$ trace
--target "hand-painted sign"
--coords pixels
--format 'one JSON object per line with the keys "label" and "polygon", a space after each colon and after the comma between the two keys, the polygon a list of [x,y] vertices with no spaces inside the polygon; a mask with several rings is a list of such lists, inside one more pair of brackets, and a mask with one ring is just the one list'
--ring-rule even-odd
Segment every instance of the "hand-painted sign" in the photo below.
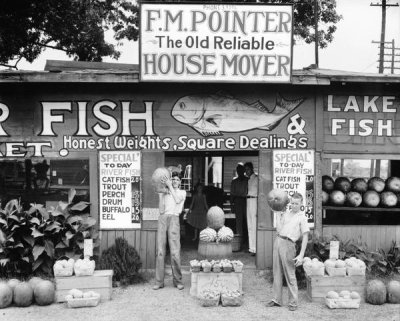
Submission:
{"label": "hand-painted sign", "polygon": [[[14,98],[3,95],[3,101],[0,105],[0,157],[14,158],[35,157],[47,157],[46,152],[55,152],[62,157],[67,157],[71,152],[107,150],[149,150],[182,151],[231,150],[292,149],[305,149],[314,147],[310,140],[314,140],[312,133],[314,116],[314,111],[306,106],[306,97],[295,94],[281,96],[279,92],[267,93],[260,91],[248,93],[239,92],[234,96],[221,90],[207,91],[199,87],[189,94],[184,91],[138,94],[130,99],[120,99],[120,93],[107,98],[82,94],[62,100],[50,100],[33,101],[23,98],[16,102]],[[122,96],[128,96],[125,91]]]}
{"label": "hand-painted sign", "polygon": [[141,164],[141,153],[138,151],[99,151],[99,161],[100,207],[99,216],[101,229],[119,229],[140,228],[141,216],[141,190],[140,186]]}
{"label": "hand-painted sign", "polygon": [[273,188],[287,191],[290,196],[297,192],[303,195],[304,200],[302,210],[308,218],[309,225],[314,226],[314,210],[313,206],[314,202],[314,150],[273,150]]}
{"label": "hand-painted sign", "polygon": [[291,56],[292,50],[292,39],[293,9],[292,5],[267,5],[259,4],[255,5],[235,4],[176,4],[166,3],[160,4],[142,3],[140,7],[140,77],[142,81],[161,81],[236,82],[290,82],[292,62]]}

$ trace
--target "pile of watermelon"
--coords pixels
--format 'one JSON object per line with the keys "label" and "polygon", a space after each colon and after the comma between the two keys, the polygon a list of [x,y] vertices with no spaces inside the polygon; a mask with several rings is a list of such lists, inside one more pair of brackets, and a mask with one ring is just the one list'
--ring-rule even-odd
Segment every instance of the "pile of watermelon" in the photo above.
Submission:
{"label": "pile of watermelon", "polygon": [[375,305],[381,305],[387,302],[389,303],[400,304],[400,282],[395,280],[389,281],[386,285],[382,280],[375,279],[368,282],[366,290],[366,302]]}
{"label": "pile of watermelon", "polygon": [[18,307],[25,307],[30,306],[34,302],[38,305],[44,306],[45,305],[49,305],[53,303],[55,299],[55,287],[53,282],[36,277],[32,277],[29,281],[21,281],[17,279],[13,279],[0,281],[0,309],[5,308],[13,304]]}
{"label": "pile of watermelon", "polygon": [[385,207],[389,208],[394,207],[398,207],[400,202],[400,178],[396,177],[390,177],[385,180],[379,177],[373,177],[367,180],[363,178],[355,178],[351,180],[346,177],[339,177],[334,180],[332,177],[325,175],[322,178],[322,205],[342,206],[357,207],[361,206],[370,207]]}

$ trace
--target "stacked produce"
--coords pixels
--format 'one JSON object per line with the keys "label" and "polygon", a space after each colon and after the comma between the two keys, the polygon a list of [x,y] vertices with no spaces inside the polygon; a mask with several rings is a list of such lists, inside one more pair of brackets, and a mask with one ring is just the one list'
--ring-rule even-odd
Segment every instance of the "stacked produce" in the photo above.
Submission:
{"label": "stacked produce", "polygon": [[203,307],[207,307],[218,306],[219,304],[221,294],[220,291],[216,290],[206,289],[199,294],[199,298],[200,302]]}
{"label": "stacked produce", "polygon": [[56,261],[53,267],[54,275],[55,276],[72,276],[73,274],[74,266],[75,262],[74,259],[71,258],[67,260],[65,259]]}
{"label": "stacked produce", "polygon": [[398,206],[400,193],[400,178],[396,177],[390,177],[385,180],[379,177],[373,177],[367,180],[360,178],[355,178],[351,181],[346,177],[338,177],[335,181],[331,176],[324,175],[322,178],[322,201],[323,205],[342,206],[357,207],[361,206],[368,207],[393,207]]}
{"label": "stacked produce", "polygon": [[29,306],[34,302],[39,305],[49,305],[53,303],[55,298],[55,287],[53,283],[48,280],[44,280],[40,278],[35,277],[27,282],[14,279],[10,279],[8,282],[4,281],[0,282],[0,309],[10,306],[13,302],[16,307],[25,307]]}
{"label": "stacked produce", "polygon": [[345,276],[346,274],[346,265],[345,261],[338,259],[339,260],[329,259],[324,262],[325,269],[328,275],[333,276]]}
{"label": "stacked produce", "polygon": [[86,307],[92,307],[97,306],[100,301],[100,294],[94,291],[88,291],[84,292],[78,289],[71,289],[65,297],[65,299],[67,302],[67,307],[71,308]]}
{"label": "stacked produce", "polygon": [[225,220],[225,215],[222,209],[217,206],[213,206],[208,210],[207,215],[207,219],[208,227],[202,230],[199,237],[201,241],[208,242],[217,242],[215,243],[224,242],[231,242],[234,236],[233,231],[228,227],[224,226]]}
{"label": "stacked produce", "polygon": [[358,292],[354,291],[351,292],[346,290],[343,290],[339,293],[335,291],[329,291],[326,296],[325,299],[326,304],[329,308],[333,309],[340,308],[359,308],[361,300],[361,298]]}
{"label": "stacked produce", "polygon": [[95,268],[95,261],[90,259],[87,257],[83,259],[79,259],[75,261],[72,258],[68,260],[60,260],[56,261],[53,267],[54,275],[57,277],[62,277],[71,276],[75,273],[76,276],[84,276],[93,275]]}
{"label": "stacked produce", "polygon": [[233,272],[242,272],[243,267],[243,263],[238,260],[231,261],[226,259],[222,260],[210,260],[212,261],[204,260],[190,260],[191,272],[213,272],[217,273],[222,272],[228,273]]}
{"label": "stacked produce", "polygon": [[226,290],[221,292],[221,300],[222,306],[241,306],[243,303],[243,297],[241,292],[237,290]]}
{"label": "stacked produce", "polygon": [[304,257],[303,262],[303,268],[307,276],[323,276],[325,271],[325,267],[324,263],[315,258],[312,259],[308,257]]}
{"label": "stacked produce", "polygon": [[351,276],[356,275],[365,275],[366,267],[365,263],[361,260],[354,257],[350,257],[352,258],[345,259],[346,269],[346,271],[347,275]]}
{"label": "stacked produce", "polygon": [[229,306],[241,306],[243,303],[242,293],[238,290],[231,290],[225,289],[221,290],[215,289],[204,289],[199,295],[200,304],[204,307],[209,307],[218,306],[220,301],[224,307]]}

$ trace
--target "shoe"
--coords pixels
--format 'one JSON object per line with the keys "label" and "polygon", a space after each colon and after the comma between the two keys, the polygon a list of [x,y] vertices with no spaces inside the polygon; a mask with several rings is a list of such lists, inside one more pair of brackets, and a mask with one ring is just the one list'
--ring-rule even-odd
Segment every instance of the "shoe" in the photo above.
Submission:
{"label": "shoe", "polygon": [[153,290],[158,290],[164,287],[164,285],[159,285],[157,284],[153,286]]}
{"label": "shoe", "polygon": [[255,256],[256,254],[257,253],[251,252],[251,256]]}
{"label": "shoe", "polygon": [[270,301],[266,303],[266,307],[280,307],[280,305],[274,301]]}
{"label": "shoe", "polygon": [[184,288],[183,284],[179,284],[175,286],[177,287],[178,290],[183,290]]}
{"label": "shoe", "polygon": [[297,310],[297,306],[290,306],[288,307],[289,311],[296,311]]}

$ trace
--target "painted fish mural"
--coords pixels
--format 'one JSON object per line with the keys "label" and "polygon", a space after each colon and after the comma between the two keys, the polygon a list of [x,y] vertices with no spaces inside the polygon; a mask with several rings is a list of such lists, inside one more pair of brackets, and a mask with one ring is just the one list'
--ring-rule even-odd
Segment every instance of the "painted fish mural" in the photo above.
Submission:
{"label": "painted fish mural", "polygon": [[293,100],[287,100],[283,98],[278,94],[275,107],[270,111],[259,101],[251,104],[228,95],[218,93],[216,94],[202,94],[185,96],[179,99],[174,105],[171,114],[178,121],[191,127],[204,136],[215,136],[222,135],[222,132],[238,132],[249,131],[254,129],[271,130],[277,126],[279,122],[304,101],[304,98]]}

